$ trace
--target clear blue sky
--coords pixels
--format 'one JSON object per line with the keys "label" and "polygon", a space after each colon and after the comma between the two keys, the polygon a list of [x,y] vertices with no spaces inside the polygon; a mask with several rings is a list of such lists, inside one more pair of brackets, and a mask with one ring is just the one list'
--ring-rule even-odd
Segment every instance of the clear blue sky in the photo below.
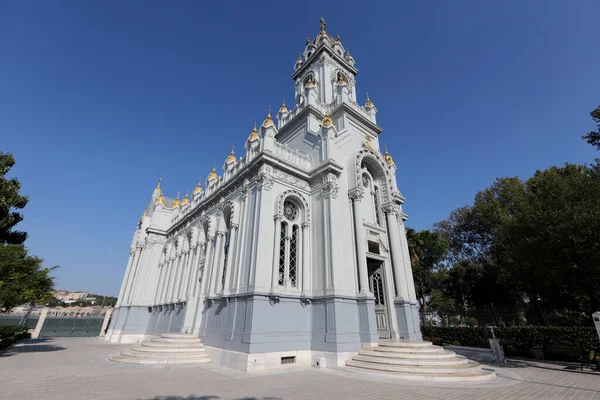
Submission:
{"label": "clear blue sky", "polygon": [[317,35],[319,14],[324,13],[330,34],[339,34],[355,58],[360,72],[357,78],[361,104],[367,91],[379,110],[378,121],[384,130],[382,137],[399,167],[398,177],[411,227],[425,230],[457,208],[471,202],[476,192],[490,185],[499,176],[527,177],[551,165],[591,162],[598,154],[579,137],[594,127],[588,113],[600,103],[598,28],[600,4],[597,0],[479,1],[302,2],[298,1],[247,2],[153,1],[52,1],[0,2],[0,151],[13,152],[18,162],[11,173],[22,181],[22,193],[31,196],[20,227],[30,233],[26,245],[49,265],[61,265],[56,274],[59,288],[116,295],[125,269],[133,229],[160,176],[167,196],[193,188],[200,177],[205,178],[215,162],[221,166],[234,141],[239,155],[255,118],[264,119],[268,105],[279,106],[282,96],[293,99],[291,72],[307,36]]}

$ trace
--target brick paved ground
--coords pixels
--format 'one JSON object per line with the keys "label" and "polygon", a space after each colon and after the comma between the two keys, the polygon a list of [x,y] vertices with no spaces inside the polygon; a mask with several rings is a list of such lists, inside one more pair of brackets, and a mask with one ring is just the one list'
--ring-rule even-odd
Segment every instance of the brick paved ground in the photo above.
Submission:
{"label": "brick paved ground", "polygon": [[587,374],[529,366],[522,363],[512,364],[510,368],[496,369],[501,377],[491,382],[472,384],[437,384],[403,380],[342,370],[297,369],[275,374],[248,375],[237,371],[220,369],[212,365],[169,367],[124,365],[108,361],[107,356],[121,348],[93,338],[27,340],[0,354],[0,399],[132,399],[155,400],[190,400],[235,399],[240,400],[291,399],[442,399],[446,400],[459,399],[600,399],[600,374]]}

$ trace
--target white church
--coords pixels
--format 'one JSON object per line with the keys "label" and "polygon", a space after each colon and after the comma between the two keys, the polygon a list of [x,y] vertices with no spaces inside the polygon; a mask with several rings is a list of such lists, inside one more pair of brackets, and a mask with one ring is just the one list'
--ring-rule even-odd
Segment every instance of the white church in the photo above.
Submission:
{"label": "white church", "polygon": [[[294,64],[294,109],[282,105],[274,121],[270,112],[259,127],[255,126],[245,141],[245,154],[238,158],[233,151],[225,160],[221,176],[214,167],[204,184],[182,199],[165,197],[159,183],[135,230],[125,274],[106,339],[112,343],[132,343],[131,348],[113,357],[114,361],[152,363],[203,360],[246,371],[267,369],[289,363],[334,367],[367,364],[386,354],[383,344],[431,351],[431,343],[421,341],[419,314],[405,232],[402,195],[396,181],[397,166],[387,151],[382,152],[379,137],[383,129],[377,125],[377,109],[368,96],[363,106],[358,103],[355,60],[345,49],[339,36],[335,39],[326,32],[324,19],[316,39],[307,39],[303,54]],[[478,368],[465,358],[465,367]],[[173,356],[168,349],[178,349]]]}

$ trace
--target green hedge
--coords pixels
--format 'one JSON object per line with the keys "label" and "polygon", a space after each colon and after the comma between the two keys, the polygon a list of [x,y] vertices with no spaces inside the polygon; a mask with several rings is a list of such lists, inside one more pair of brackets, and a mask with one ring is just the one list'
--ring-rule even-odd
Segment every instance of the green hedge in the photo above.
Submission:
{"label": "green hedge", "polygon": [[0,340],[18,335],[24,333],[28,332],[29,328],[29,327],[25,325],[15,326],[11,326],[13,325],[9,326],[0,326]]}
{"label": "green hedge", "polygon": [[[500,327],[494,328],[495,337],[499,339],[505,350],[512,353],[527,352],[534,347],[541,347],[545,349],[558,346],[567,347],[575,347],[579,349],[594,349],[600,347],[600,341],[595,328],[587,327],[558,327],[546,326],[544,327],[514,327],[506,328]],[[488,349],[489,345],[488,339],[492,338],[491,329],[484,327],[468,328],[423,326],[421,330],[424,337],[439,338],[445,343],[459,342],[463,346],[483,347]]]}

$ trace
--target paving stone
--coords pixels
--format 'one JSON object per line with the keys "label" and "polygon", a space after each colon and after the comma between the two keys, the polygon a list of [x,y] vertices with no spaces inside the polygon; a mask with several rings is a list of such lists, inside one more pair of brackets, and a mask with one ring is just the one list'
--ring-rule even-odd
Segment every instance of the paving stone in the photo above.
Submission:
{"label": "paving stone", "polygon": [[440,399],[447,400],[471,398],[481,400],[510,399],[600,399],[600,373],[585,374],[542,365],[533,366],[522,362],[512,363],[503,368],[497,368],[498,378],[483,383],[439,383],[408,381],[396,378],[352,372],[345,368],[337,370],[301,369],[294,365],[289,371],[271,373],[249,374],[220,368],[211,364],[192,366],[143,366],[112,363],[107,356],[127,347],[108,344],[93,338],[56,338],[51,339],[23,341],[0,354],[0,399],[30,399],[63,400],[67,399],[212,400],[234,399],[238,400],[353,399]]}

